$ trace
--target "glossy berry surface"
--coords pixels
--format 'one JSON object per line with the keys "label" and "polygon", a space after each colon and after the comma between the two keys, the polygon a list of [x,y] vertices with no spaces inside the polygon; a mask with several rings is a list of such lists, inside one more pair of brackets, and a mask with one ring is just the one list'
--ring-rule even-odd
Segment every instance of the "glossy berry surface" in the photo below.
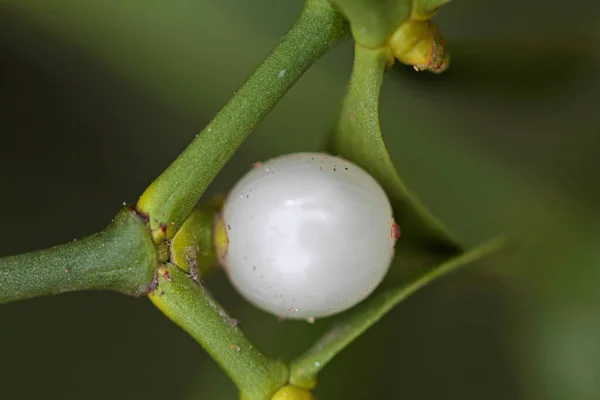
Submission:
{"label": "glossy berry surface", "polygon": [[229,194],[222,211],[223,225],[228,237],[228,246],[223,262],[232,283],[243,297],[261,309],[283,318],[310,319],[331,315],[353,306],[369,295],[385,276],[393,257],[398,228],[393,221],[392,210],[386,194],[377,182],[361,168],[350,162],[323,153],[297,153],[276,158],[264,163],[259,163],[238,182]]}

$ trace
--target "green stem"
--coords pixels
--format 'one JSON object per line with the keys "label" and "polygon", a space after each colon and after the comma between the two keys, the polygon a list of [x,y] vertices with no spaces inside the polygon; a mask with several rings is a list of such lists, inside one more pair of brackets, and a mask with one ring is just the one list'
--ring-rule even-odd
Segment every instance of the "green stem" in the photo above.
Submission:
{"label": "green stem", "polygon": [[19,255],[0,258],[0,303],[14,301],[39,296],[74,291],[99,289],[112,290],[131,295],[139,295],[147,293],[154,280],[154,271],[156,267],[156,250],[145,221],[132,211],[125,209],[118,214],[112,224],[103,231],[83,239],[49,249]]}
{"label": "green stem", "polygon": [[355,53],[353,69],[347,92],[344,98],[336,128],[332,132],[327,145],[327,150],[332,154],[340,156],[361,166],[381,184],[386,191],[392,203],[395,219],[402,229],[402,240],[449,253],[456,253],[460,246],[444,225],[431,213],[400,177],[389,155],[380,126],[379,113],[379,98],[385,69],[390,59],[390,53],[386,48],[370,49],[357,44],[355,48]]}
{"label": "green stem", "polygon": [[149,294],[150,300],[168,317],[196,340],[226,372],[238,387],[244,399],[251,400],[267,400],[287,382],[288,373],[287,368],[282,362],[272,360],[263,355],[244,335],[237,324],[211,296],[201,284],[193,280],[178,268],[172,265],[167,265],[159,269],[157,289]]}
{"label": "green stem", "polygon": [[161,241],[172,237],[203,194],[207,187],[249,134],[307,69],[330,48],[348,35],[348,27],[343,17],[325,0],[308,0],[300,17],[294,26],[245,83],[198,136],[172,164],[149,186],[138,202],[138,209],[149,216],[155,241]]}
{"label": "green stem", "polygon": [[338,7],[349,21],[351,26],[352,35],[357,44],[365,47],[374,49],[384,47],[387,41],[394,31],[404,22],[410,18],[411,12],[413,5],[418,0],[329,0]]}
{"label": "green stem", "polygon": [[504,245],[505,239],[501,237],[492,240],[426,271],[399,287],[376,293],[333,324],[319,341],[303,355],[290,364],[290,382],[295,385],[311,388],[315,385],[317,374],[340,352],[377,322],[399,303],[420,289],[434,281],[468,264],[476,261],[494,252]]}
{"label": "green stem", "polygon": [[213,199],[212,201],[204,204],[198,204],[193,210],[185,221],[182,226],[169,243],[169,259],[171,263],[193,276],[198,277],[204,277],[218,265],[218,261],[215,249],[214,236],[213,232],[215,217],[222,207],[222,199]]}

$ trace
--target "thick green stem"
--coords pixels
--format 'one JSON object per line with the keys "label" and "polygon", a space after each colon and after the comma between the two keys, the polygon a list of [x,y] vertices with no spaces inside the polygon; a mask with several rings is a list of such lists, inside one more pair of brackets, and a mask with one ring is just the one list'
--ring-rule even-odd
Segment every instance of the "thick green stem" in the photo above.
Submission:
{"label": "thick green stem", "polygon": [[168,317],[196,340],[226,372],[238,387],[244,399],[251,400],[267,400],[288,381],[288,369],[282,362],[269,359],[260,352],[244,335],[237,324],[211,296],[202,285],[173,265],[166,265],[158,270],[158,287],[149,295],[150,300]]}
{"label": "thick green stem", "polygon": [[410,18],[413,3],[417,0],[329,0],[338,7],[349,21],[351,26],[352,34],[357,44],[365,47],[374,49],[384,47],[387,41],[394,31],[404,22]]}
{"label": "thick green stem", "polygon": [[40,296],[80,290],[112,290],[131,295],[141,295],[148,291],[154,280],[154,272],[157,264],[155,247],[145,221],[132,211],[125,209],[118,214],[112,224],[103,231],[83,239],[49,249],[4,258],[0,258],[0,303]]}
{"label": "thick green stem", "polygon": [[245,83],[190,145],[147,189],[138,202],[138,209],[149,216],[151,228],[156,242],[172,237],[196,204],[208,186],[224,165],[239,147],[248,135],[306,70],[331,47],[348,35],[348,27],[342,16],[325,0],[308,0],[300,17],[294,26]]}

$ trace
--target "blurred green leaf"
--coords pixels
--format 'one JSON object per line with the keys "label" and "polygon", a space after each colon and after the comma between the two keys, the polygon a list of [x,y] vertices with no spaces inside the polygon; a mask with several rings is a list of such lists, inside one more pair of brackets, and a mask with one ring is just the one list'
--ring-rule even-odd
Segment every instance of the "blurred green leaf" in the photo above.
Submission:
{"label": "blurred green leaf", "polygon": [[388,61],[388,55],[384,49],[373,50],[357,45],[355,49],[355,58],[353,70],[348,90],[343,102],[337,126],[329,138],[327,150],[359,165],[372,175],[383,186],[391,200],[397,222],[401,227],[403,237],[412,242],[455,252],[460,248],[457,242],[436,217],[431,214],[400,178],[391,160],[382,136],[379,119],[379,99],[384,70]]}
{"label": "blurred green leaf", "polygon": [[584,82],[599,69],[594,40],[583,34],[582,35],[557,38],[544,38],[523,40],[473,41],[450,41],[448,46],[452,53],[452,64],[448,71],[439,77],[433,77],[428,74],[416,74],[411,69],[398,65],[394,70],[415,81],[435,81],[438,87],[447,87],[458,91],[501,92],[507,95],[524,94],[543,96],[571,87],[573,83]]}
{"label": "blurred green leaf", "polygon": [[319,371],[337,354],[378,321],[397,304],[429,283],[467,264],[475,261],[497,250],[503,243],[504,239],[495,239],[426,271],[407,283],[394,289],[386,290],[378,293],[368,299],[332,325],[321,339],[306,353],[292,363],[290,367],[291,382],[301,386],[314,381]]}

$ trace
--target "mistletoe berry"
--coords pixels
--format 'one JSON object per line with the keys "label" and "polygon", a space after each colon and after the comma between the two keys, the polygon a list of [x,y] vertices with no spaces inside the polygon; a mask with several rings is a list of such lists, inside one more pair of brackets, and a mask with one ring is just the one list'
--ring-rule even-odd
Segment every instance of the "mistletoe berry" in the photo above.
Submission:
{"label": "mistletoe berry", "polygon": [[239,181],[230,193],[223,207],[222,220],[219,224],[226,233],[228,241],[223,241],[221,259],[233,284],[246,299],[265,311],[281,317],[299,319],[310,319],[331,315],[352,307],[370,294],[385,276],[393,257],[398,231],[393,219],[391,206],[384,191],[376,181],[358,166],[345,160],[322,153],[297,153],[276,158],[256,166]]}

